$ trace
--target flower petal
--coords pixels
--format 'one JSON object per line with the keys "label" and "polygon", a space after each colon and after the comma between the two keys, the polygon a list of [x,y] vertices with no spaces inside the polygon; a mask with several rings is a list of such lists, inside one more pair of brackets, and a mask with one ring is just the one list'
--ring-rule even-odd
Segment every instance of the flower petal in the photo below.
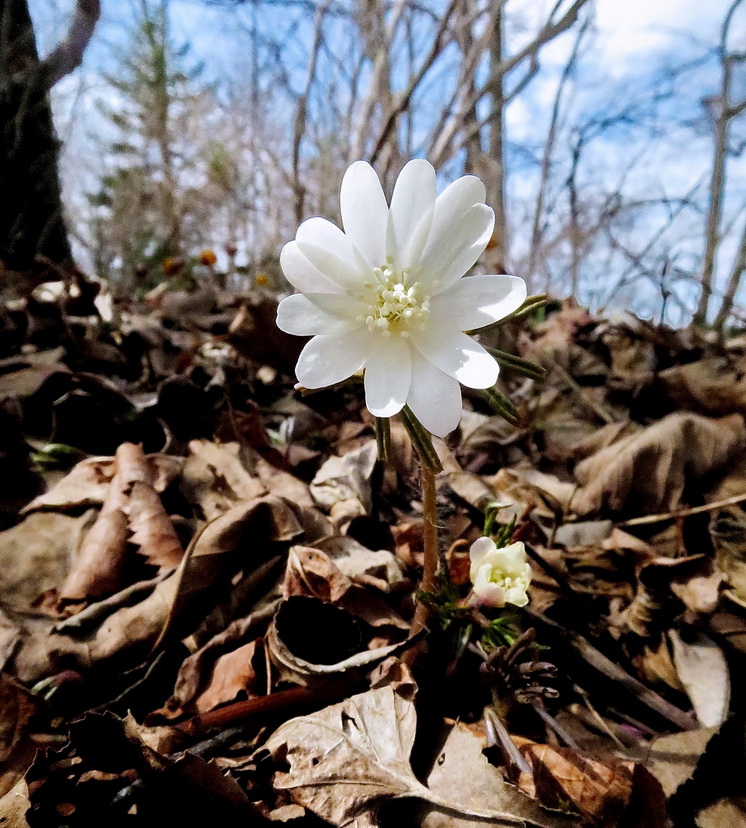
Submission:
{"label": "flower petal", "polygon": [[342,181],[340,197],[340,208],[345,234],[367,262],[370,268],[383,265],[386,253],[386,230],[388,218],[388,206],[377,174],[371,165],[363,161],[357,161],[348,168]]}
{"label": "flower petal", "polygon": [[488,537],[481,537],[472,543],[469,551],[471,564],[471,567],[478,566],[484,557],[489,553],[495,551],[496,547],[494,541]]}
{"label": "flower petal", "polygon": [[441,292],[463,276],[475,263],[488,244],[494,227],[494,214],[491,208],[484,204],[475,204],[449,228],[445,228],[436,238],[431,231],[427,247],[422,256],[423,280],[431,284],[433,295]]}
{"label": "flower petal", "polygon": [[412,380],[407,402],[413,413],[426,429],[437,436],[444,437],[457,427],[462,413],[462,404],[461,391],[457,380],[437,368],[413,349],[412,354]]}
{"label": "flower petal", "polygon": [[506,602],[506,594],[503,588],[497,584],[492,582],[480,585],[478,589],[475,583],[474,590],[474,595],[478,605],[496,608],[500,608],[504,606]]}
{"label": "flower petal", "polygon": [[346,379],[362,369],[373,342],[374,335],[363,326],[356,334],[328,335],[317,335],[308,342],[301,353],[296,368],[296,374],[301,385],[307,388],[321,388],[333,385]]}
{"label": "flower petal", "polygon": [[314,217],[305,221],[299,226],[296,236],[296,241],[300,250],[307,258],[322,274],[347,290],[358,290],[361,282],[367,277],[367,266],[361,256],[355,249],[350,240],[336,225],[322,218]]}
{"label": "flower petal", "polygon": [[286,333],[302,336],[311,336],[319,334],[338,334],[347,333],[360,327],[361,323],[355,320],[362,309],[359,302],[343,294],[296,294],[285,298],[280,302],[277,311],[277,326]]}
{"label": "flower petal", "polygon": [[475,176],[468,175],[460,178],[450,184],[436,199],[431,234],[431,238],[434,242],[441,237],[443,233],[451,229],[468,210],[476,204],[484,204],[486,196],[486,188],[480,179]]}
{"label": "flower petal", "polygon": [[397,178],[391,202],[387,244],[387,253],[393,256],[395,263],[400,270],[410,265],[410,249],[413,243],[429,233],[435,203],[436,181],[435,170],[427,160],[415,159],[406,164]]}
{"label": "flower petal", "polygon": [[334,293],[342,293],[342,288],[336,283],[320,272],[307,258],[302,252],[294,240],[284,245],[280,255],[280,265],[287,280],[298,290],[302,292],[315,291]]}
{"label": "flower petal", "polygon": [[365,373],[365,383],[366,406],[374,416],[389,417],[399,412],[405,403],[410,387],[412,371],[410,346],[401,337],[378,334],[376,341],[368,356]]}
{"label": "flower petal", "polygon": [[445,290],[432,298],[430,303],[431,319],[433,324],[445,325],[462,331],[476,329],[495,322],[511,313],[521,306],[527,295],[526,284],[522,278],[505,275],[477,275],[462,278]]}
{"label": "flower petal", "polygon": [[480,389],[493,386],[497,379],[499,371],[497,363],[491,355],[464,333],[445,329],[434,325],[411,331],[412,342],[421,354],[435,366],[468,387]]}

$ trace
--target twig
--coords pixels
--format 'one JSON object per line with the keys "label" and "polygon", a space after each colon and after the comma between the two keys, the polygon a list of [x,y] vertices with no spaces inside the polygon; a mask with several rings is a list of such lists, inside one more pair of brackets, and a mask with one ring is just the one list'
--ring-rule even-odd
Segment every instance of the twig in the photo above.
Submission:
{"label": "twig", "polygon": [[718,509],[725,506],[737,504],[746,501],[746,493],[742,493],[728,498],[699,506],[635,518],[615,524],[616,527],[634,526],[643,525],[681,518]]}
{"label": "twig", "polygon": [[646,686],[612,661],[578,633],[567,629],[540,613],[524,606],[523,611],[532,619],[547,627],[569,643],[572,648],[594,669],[616,682],[639,699],[643,704],[683,730],[693,730],[699,727],[698,723],[689,715]]}

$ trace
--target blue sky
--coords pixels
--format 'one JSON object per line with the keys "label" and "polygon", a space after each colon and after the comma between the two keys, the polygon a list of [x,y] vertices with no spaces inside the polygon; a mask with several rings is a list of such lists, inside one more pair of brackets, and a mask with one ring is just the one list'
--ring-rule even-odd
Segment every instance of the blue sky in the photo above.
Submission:
{"label": "blue sky", "polygon": [[[717,43],[720,24],[731,0],[597,0],[591,48],[583,55],[572,95],[572,109],[588,112],[645,89],[661,68],[706,55]],[[590,146],[586,174],[612,188],[622,181],[626,191],[649,197],[682,195],[707,172],[711,139],[706,130],[695,131],[682,123],[702,118],[701,100],[716,92],[718,76],[712,61],[686,75],[675,103],[663,112],[668,124],[664,140],[646,141],[643,135],[621,126],[607,133]],[[102,0],[104,12],[82,68],[55,89],[56,114],[61,137],[68,142],[68,164],[74,166],[76,180],[85,179],[87,146],[82,134],[96,122],[95,99],[108,93],[99,73],[110,65],[112,51],[122,47],[131,0]],[[517,207],[535,184],[536,164],[528,158],[542,143],[558,76],[570,50],[573,36],[567,33],[548,45],[541,53],[542,72],[508,109],[507,128],[509,145],[524,148],[512,156],[510,194]],[[195,57],[204,61],[206,78],[217,78],[236,69],[237,62],[248,66],[248,29],[250,9],[246,6],[235,10],[191,0],[172,0],[172,18],[176,40],[190,42]],[[73,0],[30,0],[42,52],[49,48],[64,28]],[[555,0],[510,0],[507,6],[511,21],[510,36],[513,48],[537,29]],[[746,159],[731,158],[727,219],[734,227],[724,240],[722,260],[727,262],[734,247],[746,193]],[[695,265],[702,248],[696,231],[702,217],[690,212],[680,219],[675,254],[682,264]],[[303,66],[305,42],[302,35],[286,47],[297,54],[299,67]],[[746,6],[735,20],[734,35],[746,33]],[[526,217],[516,208],[517,247],[521,245],[520,228]],[[623,178],[623,170],[631,157],[636,161],[633,171]],[[283,11],[276,25],[285,25],[292,15]],[[739,84],[746,95],[746,73]],[[646,231],[644,224],[639,229],[641,239]]]}

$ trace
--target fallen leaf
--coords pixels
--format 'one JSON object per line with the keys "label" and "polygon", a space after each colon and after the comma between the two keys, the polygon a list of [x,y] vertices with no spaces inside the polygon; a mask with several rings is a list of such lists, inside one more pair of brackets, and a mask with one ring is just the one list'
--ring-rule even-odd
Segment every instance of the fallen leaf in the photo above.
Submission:
{"label": "fallen leaf", "polygon": [[673,662],[699,721],[703,727],[719,727],[725,720],[729,711],[731,695],[731,684],[727,661],[721,649],[711,638],[700,632],[688,632],[685,638],[678,630],[672,629],[668,634],[673,650]]}
{"label": "fallen leaf", "polygon": [[84,537],[78,549],[69,574],[60,588],[61,604],[106,596],[119,590],[123,587],[122,575],[126,558],[128,531],[127,517],[119,508],[108,511],[102,511]]}
{"label": "fallen leaf", "polygon": [[734,363],[733,359],[726,357],[715,357],[672,367],[658,373],[657,380],[662,389],[670,398],[678,408],[694,411],[713,416],[720,416],[737,412],[746,413],[746,380],[744,380],[744,364]]}
{"label": "fallen leaf", "polygon": [[337,514],[341,513],[340,505],[349,502],[359,504],[359,508],[348,509],[352,518],[354,510],[359,514],[369,514],[371,506],[371,494],[370,479],[374,469],[377,457],[376,442],[370,440],[358,448],[342,456],[333,456],[324,463],[315,476],[310,488],[311,494],[316,504],[330,511],[337,506]]}
{"label": "fallen leaf", "polygon": [[36,746],[29,734],[29,723],[39,708],[39,701],[22,686],[8,676],[0,675],[0,797],[10,791],[23,776],[33,759],[36,750]]}
{"label": "fallen leaf", "polygon": [[615,514],[643,514],[672,510],[679,506],[686,486],[695,484],[706,476],[723,469],[746,447],[746,425],[740,414],[713,420],[694,414],[675,412],[636,435],[625,438],[605,448],[578,464],[575,470],[576,477],[583,487],[572,500],[575,513],[583,515],[605,511]]}
{"label": "fallen leaf", "polygon": [[522,754],[532,767],[532,775],[522,774],[519,783],[520,789],[532,796],[536,796],[544,805],[558,808],[567,802],[592,825],[612,828],[618,824],[620,815],[629,802],[631,797],[634,768],[634,762],[617,760],[612,765],[582,756],[571,749],[537,744],[520,738],[517,742]]}
{"label": "fallen leaf", "polygon": [[135,481],[132,486],[126,509],[132,534],[130,541],[139,547],[139,553],[145,557],[150,564],[167,569],[177,567],[183,558],[184,552],[172,522],[165,510],[158,494],[147,482]]}
{"label": "fallen leaf", "polygon": [[210,521],[242,501],[253,500],[268,493],[264,483],[245,469],[239,457],[240,449],[238,443],[222,444],[214,443],[204,440],[192,440],[189,445],[190,453],[185,463],[179,486],[188,501],[198,506],[206,520]]}
{"label": "fallen leaf", "polygon": [[[43,509],[53,509],[63,511],[75,511],[85,507],[98,506],[105,500],[115,473],[115,459],[111,457],[95,457],[81,461],[51,489],[33,500],[22,510],[22,514]],[[183,458],[162,454],[145,455],[152,472],[152,486],[159,492],[163,492],[178,475],[184,463]]]}
{"label": "fallen leaf", "polygon": [[5,828],[29,828],[28,823],[25,816],[30,806],[28,787],[24,779],[21,777],[12,789],[0,797],[0,824]]}
{"label": "fallen leaf", "polygon": [[276,772],[273,786],[289,793],[294,800],[335,826],[354,826],[364,828],[377,825],[375,812],[380,805],[391,799],[413,797],[464,816],[479,816],[506,824],[523,825],[523,818],[507,813],[488,810],[474,810],[457,802],[447,802],[419,782],[414,775],[408,761],[415,735],[416,715],[413,703],[400,698],[389,686],[357,695],[312,715],[292,719],[276,730],[265,745],[276,761],[289,764],[289,772]]}
{"label": "fallen leaf", "polygon": [[177,629],[182,633],[185,626],[190,633],[196,625],[195,620],[204,617],[204,606],[200,607],[200,601],[211,587],[218,582],[225,586],[238,569],[251,569],[264,562],[275,544],[293,542],[303,533],[292,509],[281,499],[271,496],[267,496],[235,506],[208,524],[192,543],[189,553],[185,555],[176,574],[176,593],[170,613],[161,633],[159,643]]}
{"label": "fallen leaf", "polygon": [[256,640],[220,656],[215,663],[206,688],[197,698],[194,705],[198,713],[206,712],[226,703],[234,701],[240,696],[246,697],[257,692],[257,673],[252,663],[257,652],[261,653],[261,641]]}
{"label": "fallen leaf", "polygon": [[[427,780],[429,788],[444,800],[456,802],[471,809],[482,810],[502,811],[524,820],[525,824],[550,828],[568,828],[579,824],[577,817],[547,810],[539,805],[536,801],[505,781],[501,772],[487,760],[483,753],[482,741],[463,723],[456,723],[451,730]],[[422,828],[466,828],[485,824],[484,820],[472,819],[431,811],[422,820]]]}

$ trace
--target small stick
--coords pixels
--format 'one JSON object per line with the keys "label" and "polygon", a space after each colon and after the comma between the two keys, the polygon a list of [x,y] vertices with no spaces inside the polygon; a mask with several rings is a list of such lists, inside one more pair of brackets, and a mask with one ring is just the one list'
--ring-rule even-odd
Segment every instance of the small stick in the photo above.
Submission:
{"label": "small stick", "polygon": [[722,500],[694,507],[677,510],[669,512],[635,518],[615,524],[618,527],[645,525],[679,518],[702,513],[718,509],[725,506],[737,504],[746,501],[746,493],[742,493]]}

